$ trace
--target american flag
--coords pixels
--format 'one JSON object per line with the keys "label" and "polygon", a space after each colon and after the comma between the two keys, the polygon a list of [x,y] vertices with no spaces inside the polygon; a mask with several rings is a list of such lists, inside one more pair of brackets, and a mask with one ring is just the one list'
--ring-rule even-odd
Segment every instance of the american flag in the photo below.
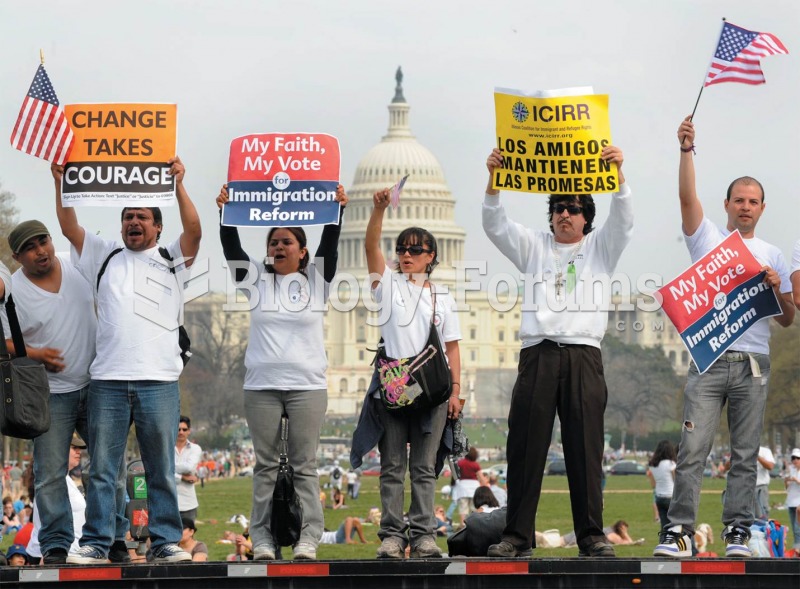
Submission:
{"label": "american flag", "polygon": [[11,136],[11,143],[14,148],[60,165],[65,162],[74,141],[74,136],[44,67],[40,65],[21,108]]}
{"label": "american flag", "polygon": [[761,58],[769,55],[788,54],[788,50],[777,37],[769,33],[761,33],[747,30],[725,21],[720,38],[705,81],[704,86],[727,82],[734,82],[754,85],[766,83],[760,64]]}

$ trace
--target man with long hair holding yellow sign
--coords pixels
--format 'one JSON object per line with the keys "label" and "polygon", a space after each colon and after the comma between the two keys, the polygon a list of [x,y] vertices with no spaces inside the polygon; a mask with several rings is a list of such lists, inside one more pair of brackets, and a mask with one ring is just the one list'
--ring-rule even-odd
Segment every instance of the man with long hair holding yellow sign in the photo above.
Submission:
{"label": "man with long hair holding yellow sign", "polygon": [[533,548],[536,513],[556,412],[560,418],[575,532],[580,556],[607,557],[616,556],[604,533],[602,515],[602,456],[604,445],[604,414],[607,398],[600,347],[606,329],[611,293],[609,288],[597,288],[604,275],[611,275],[633,232],[632,197],[621,169],[623,154],[618,147],[606,146],[599,155],[605,163],[616,164],[618,191],[612,194],[609,219],[601,228],[594,230],[595,205],[591,194],[550,194],[548,212],[549,231],[535,231],[508,219],[492,183],[496,172],[503,167],[503,153],[495,148],[487,159],[489,181],[483,206],[483,227],[488,237],[534,285],[524,291],[533,293],[533,300],[524,301],[520,331],[521,349],[517,381],[512,392],[507,443],[508,473],[508,515],[501,542],[489,547],[488,556],[505,558],[530,557]]}

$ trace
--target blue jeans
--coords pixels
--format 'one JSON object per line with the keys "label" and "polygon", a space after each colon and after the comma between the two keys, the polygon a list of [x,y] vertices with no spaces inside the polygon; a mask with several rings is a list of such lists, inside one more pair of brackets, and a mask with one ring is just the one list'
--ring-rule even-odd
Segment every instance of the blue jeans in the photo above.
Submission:
{"label": "blue jeans", "polygon": [[671,497],[661,496],[656,496],[654,500],[655,504],[657,508],[660,522],[662,527],[669,526],[668,512],[672,499]]}
{"label": "blue jeans", "polygon": [[93,461],[87,499],[86,522],[80,542],[81,546],[90,545],[106,555],[114,539],[115,498],[117,474],[124,466],[127,437],[131,422],[136,426],[136,435],[145,470],[148,493],[148,524],[153,552],[164,545],[177,543],[182,537],[182,526],[179,513],[174,475],[174,446],[177,435],[180,406],[178,382],[146,381],[114,381],[92,380],[88,399],[89,421],[89,450]]}
{"label": "blue jeans", "polygon": [[[51,418],[51,426],[47,432],[34,439],[34,469],[36,506],[41,523],[39,538],[42,555],[56,549],[68,550],[74,539],[72,515],[65,478],[67,472],[71,439],[75,430],[88,445],[88,423],[87,406],[89,390],[89,385],[81,389],[67,393],[51,394],[49,403]],[[124,540],[128,525],[125,515],[125,489],[124,470],[118,476],[116,500],[117,504],[115,527],[115,538]]]}
{"label": "blue jeans", "polygon": [[754,520],[753,509],[757,470],[757,460],[770,372],[770,364],[768,355],[753,354],[763,376],[753,377],[749,361],[728,361],[724,355],[711,366],[706,373],[701,375],[694,364],[690,365],[685,393],[682,433],[677,464],[674,491],[668,514],[669,523],[667,527],[682,525],[685,532],[694,532],[704,468],[719,425],[722,410],[726,403],[731,445],[731,468],[728,474],[722,517],[723,525],[749,530]]}
{"label": "blue jeans", "polygon": [[248,424],[252,437],[256,460],[253,476],[252,509],[250,528],[250,538],[253,546],[275,542],[271,530],[272,498],[277,478],[280,450],[280,422],[282,413],[286,412],[289,418],[288,439],[288,461],[294,470],[294,487],[303,510],[303,521],[299,541],[317,546],[324,530],[324,519],[320,497],[319,479],[316,469],[320,431],[327,407],[327,391],[323,389],[306,391],[244,390],[244,406]]}
{"label": "blue jeans", "polygon": [[797,518],[797,507],[788,507],[789,517],[793,534],[793,548],[796,550],[800,550],[800,523]]}
{"label": "blue jeans", "polygon": [[70,448],[73,432],[77,431],[84,441],[88,441],[87,402],[89,386],[67,393],[51,394],[49,400],[51,420],[50,430],[35,439],[33,451],[36,507],[41,521],[39,539],[42,555],[56,549],[68,550],[74,539],[72,516],[65,477],[67,473]]}

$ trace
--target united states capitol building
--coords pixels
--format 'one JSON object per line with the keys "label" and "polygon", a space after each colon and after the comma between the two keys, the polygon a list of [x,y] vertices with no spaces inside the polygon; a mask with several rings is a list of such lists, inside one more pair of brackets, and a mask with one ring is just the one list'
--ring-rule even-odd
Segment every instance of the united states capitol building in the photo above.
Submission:
{"label": "united states capitol building", "polygon": [[[437,239],[440,263],[433,275],[434,282],[455,288],[457,270],[451,265],[453,260],[463,260],[466,231],[455,222],[455,199],[448,186],[442,168],[434,154],[416,140],[410,126],[410,106],[404,96],[399,69],[395,94],[389,106],[389,123],[386,135],[360,159],[348,191],[350,201],[340,238],[339,271],[358,276],[367,276],[364,240],[374,192],[395,184],[403,175],[409,174],[397,210],[388,207],[384,221],[382,245],[386,261],[395,259],[394,244],[396,236],[408,226],[417,225],[428,229]],[[462,397],[466,399],[465,414],[472,417],[507,417],[512,389],[516,376],[520,345],[519,338],[520,312],[518,306],[507,312],[499,312],[492,307],[485,293],[471,291],[464,295],[469,309],[460,313],[462,377]],[[360,301],[354,310],[345,312],[328,309],[325,327],[325,344],[328,355],[328,413],[339,415],[354,415],[359,411],[372,375],[373,350],[380,337],[379,328],[367,324],[368,311]],[[676,331],[662,312],[644,313],[634,304],[632,310],[610,312],[608,333],[626,341],[647,346],[661,345],[679,373],[688,369],[688,354]]]}
{"label": "united states capitol building", "polygon": [[[339,242],[338,274],[354,276],[361,282],[368,274],[364,246],[365,235],[375,192],[393,185],[404,175],[408,174],[398,209],[388,208],[383,222],[382,247],[388,264],[395,259],[394,246],[396,235],[411,225],[423,226],[437,238],[440,263],[431,278],[438,284],[448,286],[459,301],[456,291],[456,269],[451,262],[464,259],[465,230],[455,222],[455,199],[449,188],[442,168],[434,154],[416,140],[410,126],[410,106],[404,96],[401,73],[398,68],[395,94],[390,104],[388,131],[361,159],[348,189],[349,203]],[[520,314],[519,305],[504,313],[493,308],[485,292],[469,291],[462,295],[467,306],[459,315],[462,338],[460,343],[462,398],[466,399],[465,416],[481,418],[506,418],[517,370],[520,346],[519,338]],[[373,372],[371,363],[380,334],[375,320],[368,321],[370,313],[357,293],[358,302],[339,312],[330,304],[326,313],[324,338],[328,361],[328,414],[334,416],[356,416],[360,410]],[[685,374],[689,361],[688,354],[674,327],[661,311],[643,312],[634,303],[610,312],[607,334],[618,337],[627,343],[649,346],[661,345],[677,373]],[[215,312],[222,307],[218,297],[212,296],[191,304],[195,312]],[[235,330],[246,339],[246,312],[235,319],[241,326]],[[348,295],[340,290],[338,300],[348,300]]]}

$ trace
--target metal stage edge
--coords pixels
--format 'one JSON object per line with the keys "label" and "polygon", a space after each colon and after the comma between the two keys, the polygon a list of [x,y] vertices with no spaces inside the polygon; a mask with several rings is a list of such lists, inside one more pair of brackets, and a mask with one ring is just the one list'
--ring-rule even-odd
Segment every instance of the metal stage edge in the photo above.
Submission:
{"label": "metal stage edge", "polygon": [[244,562],[216,562],[190,564],[9,567],[0,568],[0,585],[1,589],[24,587],[49,587],[59,585],[63,588],[144,588],[195,589],[260,587],[273,589],[360,589],[373,588],[388,589],[433,588],[437,589],[562,588],[641,588],[800,589],[800,559],[590,559],[580,558],[511,560],[454,558],[398,561],[367,560]]}

